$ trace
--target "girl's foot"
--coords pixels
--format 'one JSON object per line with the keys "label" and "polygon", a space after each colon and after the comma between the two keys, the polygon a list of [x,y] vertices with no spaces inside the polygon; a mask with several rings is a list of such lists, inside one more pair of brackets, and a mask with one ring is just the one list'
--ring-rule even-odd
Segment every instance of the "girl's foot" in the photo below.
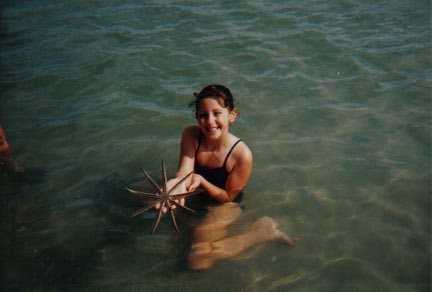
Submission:
{"label": "girl's foot", "polygon": [[269,217],[265,216],[257,220],[252,226],[252,230],[255,230],[268,238],[268,240],[275,241],[281,241],[286,243],[289,245],[294,245],[299,239],[298,237],[294,237],[292,238],[287,235],[278,229],[278,225],[274,220]]}

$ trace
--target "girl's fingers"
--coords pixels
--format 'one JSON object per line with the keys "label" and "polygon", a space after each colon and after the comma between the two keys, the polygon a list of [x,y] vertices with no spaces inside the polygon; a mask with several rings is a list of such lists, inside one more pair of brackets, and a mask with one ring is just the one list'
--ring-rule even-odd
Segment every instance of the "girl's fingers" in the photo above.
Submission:
{"label": "girl's fingers", "polygon": [[189,190],[187,191],[193,191],[197,189],[200,185],[201,183],[200,178],[199,176],[195,174],[192,178],[190,184],[187,189]]}
{"label": "girl's fingers", "polygon": [[[190,189],[196,189],[199,185],[199,179],[198,181],[194,181],[191,186],[190,185],[187,191],[185,191],[186,187],[185,185],[181,187],[177,190],[172,193],[174,194],[184,192],[190,191]],[[162,208],[162,204],[160,202],[155,205],[155,209],[159,210],[160,208],[162,212],[165,213],[171,209],[173,209],[177,208],[176,204],[170,204],[170,206],[168,208],[165,204]],[[175,199],[175,201],[179,204],[183,206],[185,203],[185,198],[181,198],[179,199]],[[171,185],[176,183],[176,181],[175,179],[168,181],[168,190]]]}

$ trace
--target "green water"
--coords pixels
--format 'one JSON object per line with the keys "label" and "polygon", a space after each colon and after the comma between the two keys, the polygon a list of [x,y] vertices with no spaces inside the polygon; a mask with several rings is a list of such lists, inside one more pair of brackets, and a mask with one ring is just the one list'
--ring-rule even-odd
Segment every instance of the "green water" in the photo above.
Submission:
{"label": "green water", "polygon": [[[392,291],[429,291],[431,280],[431,200],[431,66],[430,1],[424,1],[126,1],[6,1],[1,4],[0,78],[0,120],[19,163],[45,174],[14,183],[5,175],[0,176],[2,291]],[[241,115],[232,128],[232,132],[247,142],[254,154],[254,170],[244,197],[245,208],[241,217],[245,221],[271,215],[284,232],[302,238],[295,248],[273,243],[254,247],[232,260],[221,262],[203,273],[187,270],[186,259],[190,242],[190,231],[182,224],[182,235],[176,235],[167,217],[163,219],[156,235],[150,235],[154,212],[132,220],[128,216],[139,207],[132,204],[122,186],[139,176],[139,165],[157,175],[162,158],[166,161],[170,174],[176,170],[181,130],[195,121],[187,105],[193,93],[210,83],[223,83],[232,90]]]}

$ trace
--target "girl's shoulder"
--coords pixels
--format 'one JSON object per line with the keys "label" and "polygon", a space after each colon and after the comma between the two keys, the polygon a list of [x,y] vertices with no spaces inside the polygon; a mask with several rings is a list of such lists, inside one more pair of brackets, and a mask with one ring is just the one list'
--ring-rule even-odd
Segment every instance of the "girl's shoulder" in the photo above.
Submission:
{"label": "girl's shoulder", "polygon": [[235,136],[233,136],[233,140],[236,141],[241,141],[237,143],[236,143],[235,147],[233,150],[231,155],[234,156],[234,160],[239,161],[246,162],[250,162],[254,159],[253,158],[252,152],[248,146],[245,141]]}
{"label": "girl's shoulder", "polygon": [[183,137],[191,138],[195,139],[199,139],[198,138],[200,134],[200,128],[198,126],[194,125],[190,125],[185,128],[183,132]]}
{"label": "girl's shoulder", "polygon": [[248,146],[243,140],[242,142],[237,145],[238,149],[237,154],[240,155],[240,156],[242,160],[251,161],[253,158],[252,152]]}
{"label": "girl's shoulder", "polygon": [[198,126],[192,125],[185,128],[182,134],[182,147],[186,147],[190,151],[195,151],[198,147],[200,139],[200,129]]}

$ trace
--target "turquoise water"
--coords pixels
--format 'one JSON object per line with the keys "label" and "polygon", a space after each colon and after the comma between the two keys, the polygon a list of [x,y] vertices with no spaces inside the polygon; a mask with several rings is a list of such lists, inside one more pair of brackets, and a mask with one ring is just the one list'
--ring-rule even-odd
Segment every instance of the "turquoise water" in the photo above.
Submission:
{"label": "turquoise water", "polygon": [[[430,291],[431,223],[431,64],[430,1],[351,1],[19,1],[6,1],[1,3],[1,79],[0,120],[19,163],[46,173],[42,178],[12,183],[5,175],[0,178],[1,205],[2,291],[12,291],[247,291]],[[242,220],[253,220],[262,216],[272,216],[283,231],[302,239],[294,248],[275,243],[254,247],[232,260],[219,263],[205,273],[188,271],[186,264],[190,233],[182,224],[182,235],[176,235],[167,217],[163,219],[156,235],[149,235],[155,214],[147,213],[139,219],[130,219],[128,215],[139,207],[130,202],[122,186],[138,177],[141,164],[153,174],[158,174],[161,159],[165,160],[171,174],[175,171],[181,130],[194,121],[187,104],[205,84],[223,83],[233,90],[241,115],[231,130],[248,143],[254,154],[254,170],[246,194]]]}

